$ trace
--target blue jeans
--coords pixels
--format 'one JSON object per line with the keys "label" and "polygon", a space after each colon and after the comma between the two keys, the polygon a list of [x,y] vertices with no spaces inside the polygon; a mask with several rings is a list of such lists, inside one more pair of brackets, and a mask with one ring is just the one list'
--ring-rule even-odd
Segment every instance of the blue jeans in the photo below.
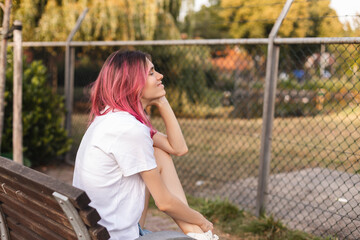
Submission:
{"label": "blue jeans", "polygon": [[142,236],[147,235],[145,234],[153,233],[151,231],[144,229],[143,230],[138,222],[139,231],[139,235]]}

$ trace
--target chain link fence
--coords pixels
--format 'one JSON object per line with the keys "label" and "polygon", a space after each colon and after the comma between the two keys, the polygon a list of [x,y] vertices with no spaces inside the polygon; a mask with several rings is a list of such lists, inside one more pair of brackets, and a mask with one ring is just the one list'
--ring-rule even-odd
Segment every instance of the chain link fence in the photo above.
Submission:
{"label": "chain link fence", "polygon": [[360,223],[358,215],[360,211],[359,143],[359,133],[360,121],[359,116],[360,88],[358,66],[359,68],[359,44],[324,44],[322,45],[283,45],[280,50],[283,54],[279,69],[280,77],[278,87],[278,100],[275,107],[278,114],[273,126],[271,175],[269,183],[269,199],[268,210],[291,226],[321,235],[337,236],[341,239],[360,239]]}
{"label": "chain link fence", "polygon": [[[342,239],[360,239],[360,221],[358,215],[360,211],[360,185],[359,142],[360,114],[359,44],[301,44],[281,44],[272,143],[270,174],[268,182],[267,214],[272,214],[290,227],[323,236],[336,236]],[[142,50],[151,54],[156,69],[163,74],[168,98],[177,116],[184,133],[190,152],[183,157],[173,157],[179,176],[187,193],[195,196],[228,199],[242,208],[255,213],[259,173],[260,149],[265,82],[267,44],[243,44],[151,45],[121,46],[124,48]],[[121,47],[97,46],[93,47],[76,47],[74,105],[72,117],[72,136],[74,140],[70,158],[75,159],[76,151],[88,124],[89,98],[89,84],[95,80],[103,62],[110,53]],[[51,56],[55,59],[45,61],[48,65],[55,61],[57,67],[48,67],[51,76],[58,76],[52,80],[57,87],[58,92],[62,93],[63,85],[63,52]],[[160,131],[166,131],[156,109],[148,109],[154,126]]]}

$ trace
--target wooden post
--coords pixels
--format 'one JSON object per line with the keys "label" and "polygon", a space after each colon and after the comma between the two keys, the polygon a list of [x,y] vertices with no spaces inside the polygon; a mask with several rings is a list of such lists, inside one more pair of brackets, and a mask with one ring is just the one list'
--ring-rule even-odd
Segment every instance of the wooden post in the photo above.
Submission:
{"label": "wooden post", "polygon": [[23,71],[23,67],[22,60],[23,56],[22,51],[22,23],[16,19],[14,22],[13,41],[14,41],[13,54],[14,62],[13,85],[13,160],[18,163],[23,164],[23,140],[22,133],[23,129],[22,124],[22,91]]}
{"label": "wooden post", "polygon": [[9,26],[10,12],[12,5],[12,0],[5,0],[5,5],[1,4],[4,13],[3,16],[2,34],[2,38],[0,52],[0,150],[1,148],[1,144],[3,128],[4,121],[5,91],[6,68],[6,63],[7,63],[6,59],[7,53],[7,47]]}

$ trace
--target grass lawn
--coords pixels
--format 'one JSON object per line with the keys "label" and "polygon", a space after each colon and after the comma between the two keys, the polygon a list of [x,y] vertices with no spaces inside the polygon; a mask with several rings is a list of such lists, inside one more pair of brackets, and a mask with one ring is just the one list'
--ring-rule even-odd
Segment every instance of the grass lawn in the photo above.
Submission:
{"label": "grass lawn", "polygon": [[[187,196],[188,201],[190,206],[200,212],[209,220],[214,224],[214,232],[218,235],[221,240],[271,240],[275,239],[282,240],[323,240],[338,239],[334,237],[317,237],[300,231],[288,229],[281,221],[275,219],[271,216],[265,216],[258,218],[249,213],[238,208],[227,201],[217,199],[215,200],[210,200],[202,198],[198,198]],[[150,209],[150,214],[163,218],[163,221],[166,221],[165,225],[170,227],[162,230],[170,230],[180,231],[171,218],[157,209],[152,198],[151,198],[149,207]],[[151,231],[151,223],[149,223],[150,227]]]}
{"label": "grass lawn", "polygon": [[[215,188],[226,182],[244,178],[258,176],[260,144],[261,135],[262,119],[194,119],[180,118],[179,121],[189,148],[189,153],[181,157],[174,157],[174,161],[177,167],[179,175],[186,190],[191,192],[196,184],[203,184]],[[320,115],[314,117],[280,118],[274,119],[272,146],[271,173],[288,172],[313,167],[320,167],[355,173],[360,172],[360,164],[358,160],[360,155],[359,141],[360,135],[360,120],[356,111],[348,113]],[[74,140],[74,145],[73,149],[75,153],[82,136],[87,126],[88,115],[74,114],[72,119],[73,127],[72,132]],[[152,123],[160,132],[165,130],[161,118],[153,116]]]}
{"label": "grass lawn", "polygon": [[[219,118],[199,119],[179,118],[179,122],[183,130],[189,149],[189,153],[181,157],[174,157],[175,164],[186,193],[196,196],[200,189],[204,189],[208,192],[216,193],[217,189],[227,183],[250,177],[258,177],[259,159],[262,119],[229,119]],[[360,134],[360,126],[359,111],[344,112],[337,114],[318,115],[311,117],[283,118],[275,118],[274,123],[272,143],[271,174],[295,171],[307,168],[321,167],[355,174],[360,172],[360,161],[358,161],[360,154],[359,142]],[[73,114],[73,123],[74,149],[76,149],[87,126],[88,115]],[[282,231],[283,225],[270,217],[258,220],[254,217],[243,212],[244,216],[241,221],[247,218],[244,228],[251,232],[246,226],[254,222],[254,232],[259,226],[266,227],[276,225],[276,231]],[[152,117],[152,123],[160,132],[165,130],[162,119],[158,117]],[[247,193],[230,192],[229,195],[239,196]],[[252,239],[272,239],[265,236],[258,236]],[[303,234],[296,232],[287,231],[283,234]],[[313,238],[296,238],[292,239],[315,239]],[[232,228],[237,229],[237,222]],[[223,199],[230,196],[219,196]],[[238,234],[235,230],[230,234]]]}

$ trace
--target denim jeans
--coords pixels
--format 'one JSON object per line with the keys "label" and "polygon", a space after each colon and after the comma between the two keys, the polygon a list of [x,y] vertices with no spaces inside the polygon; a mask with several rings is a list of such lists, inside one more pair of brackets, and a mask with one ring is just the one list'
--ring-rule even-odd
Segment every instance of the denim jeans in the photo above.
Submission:
{"label": "denim jeans", "polygon": [[143,230],[138,222],[139,231],[139,235],[142,236],[147,235],[145,234],[153,233],[151,231],[144,229]]}

